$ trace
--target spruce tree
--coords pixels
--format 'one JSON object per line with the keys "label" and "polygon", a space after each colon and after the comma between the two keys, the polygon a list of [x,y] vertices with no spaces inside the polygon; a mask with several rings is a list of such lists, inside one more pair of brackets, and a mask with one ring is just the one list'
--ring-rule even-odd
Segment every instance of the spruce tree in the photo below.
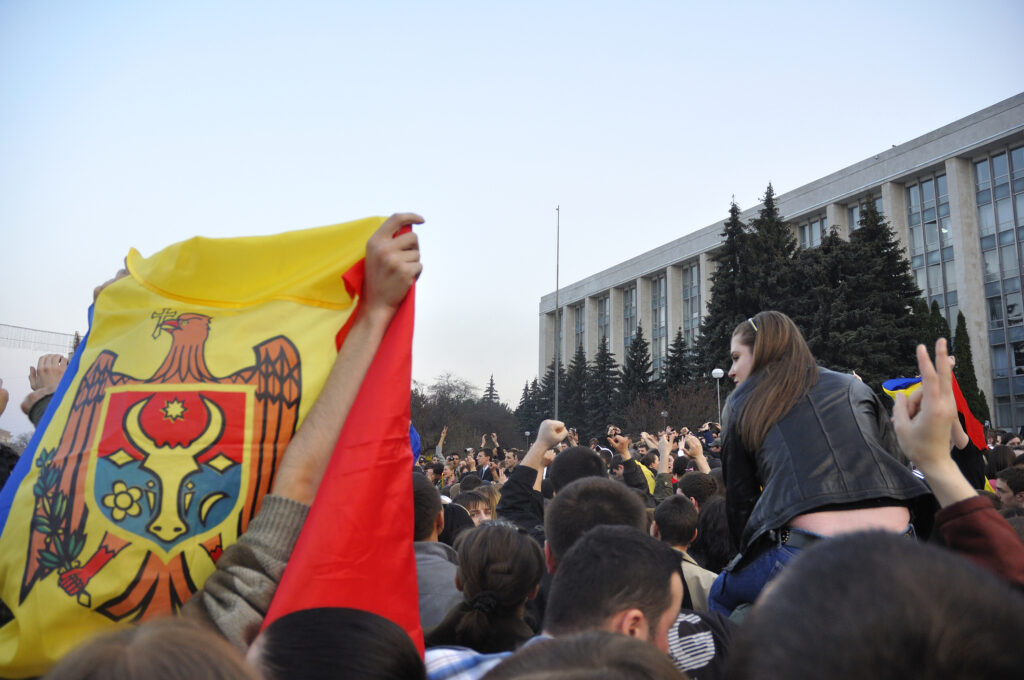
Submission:
{"label": "spruce tree", "polygon": [[621,373],[620,404],[624,407],[639,399],[647,399],[651,396],[652,380],[652,362],[648,343],[643,334],[642,326],[638,323],[636,332],[627,351]]}
{"label": "spruce tree", "polygon": [[535,410],[530,389],[530,383],[528,380],[524,385],[520,401],[514,413],[517,419],[520,429],[524,431],[530,430],[535,426],[534,417]]}
{"label": "spruce tree", "polygon": [[915,348],[921,337],[922,328],[928,324],[928,309],[919,302],[920,291],[911,273],[911,267],[889,224],[869,200],[861,212],[860,228],[851,234],[849,255],[844,266],[845,285],[840,296],[835,296],[841,315],[834,317],[830,337],[847,367],[855,369],[876,392],[885,379],[916,374]]}
{"label": "spruce tree", "polygon": [[860,265],[852,257],[853,245],[840,238],[833,229],[818,248],[802,250],[794,260],[795,279],[803,285],[805,292],[802,301],[795,305],[792,318],[801,330],[818,362],[826,367],[844,371],[854,368],[850,363],[855,324],[850,317],[850,305],[857,302],[846,278]]}
{"label": "spruce tree", "polygon": [[483,394],[482,401],[485,402],[495,404],[499,403],[499,398],[494,382],[493,374],[491,374],[488,385]]}
{"label": "spruce tree", "polygon": [[[930,322],[934,339],[944,338],[951,342],[952,337],[948,323],[941,311],[937,301],[933,300],[931,304],[930,313]],[[934,349],[934,341],[930,346]]]}
{"label": "spruce tree", "polygon": [[970,341],[966,326],[966,321],[962,311],[958,311],[956,329],[952,346],[952,352],[956,358],[955,374],[959,385],[970,410],[975,417],[983,423],[991,420],[988,406],[983,393],[979,389],[975,369]]}
{"label": "spruce tree", "polygon": [[664,388],[669,389],[677,388],[692,383],[699,375],[699,371],[694,350],[687,345],[681,328],[679,328],[672,343],[668,349],[662,381]]}
{"label": "spruce tree", "polygon": [[740,219],[740,208],[732,201],[722,234],[723,244],[713,253],[712,258],[717,264],[717,269],[711,274],[711,292],[706,315],[702,320],[697,348],[701,375],[707,375],[714,367],[728,366],[730,337],[735,327],[744,319],[750,316],[752,305],[747,302],[746,286],[750,285],[746,255],[748,235],[746,226]]}
{"label": "spruce tree", "polygon": [[797,241],[788,223],[783,220],[776,205],[773,187],[769,182],[759,214],[750,224],[750,232],[746,247],[746,273],[742,292],[747,298],[747,313],[744,318],[765,310],[777,310],[793,316],[797,307],[793,298],[802,294],[800,287],[791,285],[792,273],[792,259],[797,247]]}
{"label": "spruce tree", "polygon": [[607,337],[602,338],[588,372],[587,401],[588,417],[586,421],[587,432],[600,438],[608,425],[617,421],[617,406],[619,399],[619,375],[617,363],[614,356],[609,349]]}
{"label": "spruce tree", "polygon": [[[556,377],[555,360],[551,361],[540,383],[539,394],[537,404],[541,420],[555,418],[555,383]],[[557,369],[559,408],[558,407],[559,418],[561,418],[561,408],[564,403],[565,381],[565,368],[559,358]]]}
{"label": "spruce tree", "polygon": [[561,406],[559,417],[568,426],[589,432],[584,423],[587,413],[586,394],[587,390],[588,374],[587,362],[582,345],[578,345],[566,372],[564,397],[560,398]]}
{"label": "spruce tree", "polygon": [[542,403],[542,394],[538,379],[534,378],[530,386],[530,401],[531,411],[529,415],[529,423],[525,429],[536,433],[538,425],[547,417],[546,412],[546,405]]}

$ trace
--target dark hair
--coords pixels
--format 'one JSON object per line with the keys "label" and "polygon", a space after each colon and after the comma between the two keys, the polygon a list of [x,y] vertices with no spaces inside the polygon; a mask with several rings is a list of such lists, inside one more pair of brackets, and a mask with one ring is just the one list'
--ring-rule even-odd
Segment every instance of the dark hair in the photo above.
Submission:
{"label": "dark hair", "polygon": [[632,637],[603,631],[591,631],[532,643],[529,648],[506,659],[484,676],[484,680],[678,680],[683,677],[670,658],[650,645]]}
{"label": "dark hair", "polygon": [[520,621],[520,609],[538,586],[545,570],[543,554],[536,541],[513,525],[502,522],[488,522],[462,533],[456,544],[459,560],[457,576],[462,587],[465,602],[455,627],[456,645],[469,647],[481,653],[509,651],[524,640],[511,634],[515,627],[501,624]]}
{"label": "dark hair", "polygon": [[675,458],[672,465],[672,474],[677,478],[681,478],[688,471],[689,459],[685,456],[680,456]]}
{"label": "dark hair", "polygon": [[166,618],[92,637],[63,657],[44,677],[55,680],[85,680],[95,678],[115,680],[192,680],[196,678],[208,678],[212,680],[257,680],[258,676],[246,663],[240,652],[215,632],[196,622],[177,618]]}
{"label": "dark hair", "polygon": [[946,550],[882,532],[863,532],[832,538],[809,547],[783,570],[773,586],[750,612],[733,643],[726,677],[763,679],[813,677],[844,679],[879,678],[998,678],[1019,676],[1022,656],[1015,650],[1024,636],[1024,598],[994,576]]}
{"label": "dark hair", "polygon": [[471,491],[483,485],[484,484],[483,479],[474,473],[470,472],[462,477],[460,480],[461,487],[461,491]]}
{"label": "dark hair", "polygon": [[742,322],[735,328],[732,337],[751,349],[752,355],[751,375],[760,374],[762,378],[750,391],[739,418],[739,433],[744,446],[749,450],[758,450],[770,430],[818,381],[818,367],[799,329],[787,315],[776,311],[762,311],[749,320]]}
{"label": "dark hair", "polygon": [[995,479],[1001,471],[1014,465],[1016,457],[1011,447],[1004,445],[999,445],[985,452],[987,463],[986,474],[989,479]]}
{"label": "dark hair", "polygon": [[683,475],[680,479],[678,484],[679,488],[687,497],[695,499],[701,508],[707,503],[709,499],[716,495],[718,491],[718,483],[712,475],[696,471],[691,471]]}
{"label": "dark hair", "polygon": [[665,544],[650,537],[632,526],[599,526],[585,533],[563,557],[553,578],[546,608],[544,630],[554,635],[600,629],[612,615],[627,609],[639,608],[652,630],[672,603],[671,576],[676,573],[681,577],[680,555]]}
{"label": "dark hair", "polygon": [[489,460],[493,460],[493,451],[488,448],[482,448],[478,450],[477,449],[476,454],[478,455],[482,454]]}
{"label": "dark hair", "polygon": [[654,520],[657,524],[661,539],[670,545],[687,547],[694,538],[698,523],[698,514],[691,500],[685,496],[673,495],[661,502],[654,511]]}
{"label": "dark hair", "polygon": [[464,491],[454,498],[452,502],[465,508],[471,510],[472,506],[479,505],[490,507],[489,500],[483,496],[479,491]]}
{"label": "dark hair", "polygon": [[659,458],[659,454],[657,450],[651,451],[643,456],[642,460],[642,464],[649,467],[654,464],[657,464]]}
{"label": "dark hair", "polygon": [[551,480],[555,493],[558,493],[561,489],[577,479],[594,476],[599,477],[604,477],[606,473],[604,464],[599,456],[592,450],[586,447],[574,446],[559,452],[548,468],[547,478]]}
{"label": "dark hair", "polygon": [[613,471],[619,467],[624,465],[624,460],[620,454],[615,454],[610,458],[609,465],[609,469]]}
{"label": "dark hair", "polygon": [[545,535],[553,557],[558,561],[585,531],[600,525],[625,525],[643,531],[647,522],[644,504],[623,484],[606,478],[588,477],[572,482],[556,495],[545,511]]}
{"label": "dark hair", "polygon": [[440,476],[443,474],[444,464],[440,462],[435,462],[428,465],[428,469],[430,469],[435,475]]}
{"label": "dark hair", "polygon": [[418,651],[406,632],[392,621],[373,613],[350,608],[325,607],[296,611],[276,620],[266,628],[258,639],[260,645],[258,663],[265,680],[283,680],[288,677],[321,680],[339,678],[367,680],[401,680],[426,677],[425,667]]}
{"label": "dark hair", "polygon": [[473,528],[475,525],[467,510],[464,507],[453,502],[443,505],[445,522],[444,527],[438,538],[439,541],[453,547],[456,540],[463,531]]}
{"label": "dark hair", "polygon": [[725,500],[719,496],[715,496],[702,506],[698,516],[697,537],[686,550],[703,568],[718,573],[731,561],[738,551],[728,525]]}
{"label": "dark hair", "polygon": [[1013,466],[1002,470],[998,473],[997,478],[1005,483],[1014,494],[1024,491],[1024,468]]}
{"label": "dark hair", "polygon": [[414,516],[414,541],[422,541],[429,537],[434,529],[436,519],[442,508],[440,494],[434,485],[422,475],[413,473]]}

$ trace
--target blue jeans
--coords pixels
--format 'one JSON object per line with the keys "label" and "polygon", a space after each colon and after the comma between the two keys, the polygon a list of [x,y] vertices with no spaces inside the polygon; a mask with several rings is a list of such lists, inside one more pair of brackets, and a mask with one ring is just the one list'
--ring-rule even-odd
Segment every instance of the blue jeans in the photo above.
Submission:
{"label": "blue jeans", "polygon": [[763,552],[739,570],[734,571],[728,567],[719,574],[709,592],[709,609],[728,617],[735,608],[744,603],[753,603],[767,582],[774,578],[778,573],[801,550],[789,546],[777,544]]}

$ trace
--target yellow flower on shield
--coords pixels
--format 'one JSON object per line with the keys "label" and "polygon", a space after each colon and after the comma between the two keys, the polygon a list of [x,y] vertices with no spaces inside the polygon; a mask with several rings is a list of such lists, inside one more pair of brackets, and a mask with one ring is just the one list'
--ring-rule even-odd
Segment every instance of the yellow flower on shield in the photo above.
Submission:
{"label": "yellow flower on shield", "polygon": [[102,496],[102,502],[104,506],[112,509],[111,515],[114,520],[119,522],[124,519],[126,515],[137,516],[142,512],[139,502],[142,492],[138,487],[129,487],[122,481],[115,481],[112,488],[112,493]]}

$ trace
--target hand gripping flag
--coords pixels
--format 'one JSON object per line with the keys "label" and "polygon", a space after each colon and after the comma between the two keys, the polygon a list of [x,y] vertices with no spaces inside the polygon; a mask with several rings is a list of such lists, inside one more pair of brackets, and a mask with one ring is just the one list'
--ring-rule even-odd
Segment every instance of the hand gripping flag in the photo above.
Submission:
{"label": "hand gripping flag", "polygon": [[[391,322],[358,393],[286,569],[264,621],[264,627],[291,612],[314,607],[345,607],[372,612],[401,625],[423,654],[423,637],[420,625],[414,539],[411,438],[415,430],[410,427],[411,344],[413,329],[414,289],[410,291]],[[346,281],[357,291],[362,283],[360,269],[346,276]]]}
{"label": "hand gripping flag", "polygon": [[367,239],[384,220],[372,218],[349,223],[265,237],[187,240],[145,259],[133,249],[125,260],[129,274],[105,288],[91,310],[90,327],[33,438],[0,496],[0,677],[38,676],[75,644],[98,629],[173,613],[205,582],[221,552],[243,532],[270,487],[283,450],[319,392],[336,356],[335,336],[352,316],[355,300],[340,278],[363,261]]}

